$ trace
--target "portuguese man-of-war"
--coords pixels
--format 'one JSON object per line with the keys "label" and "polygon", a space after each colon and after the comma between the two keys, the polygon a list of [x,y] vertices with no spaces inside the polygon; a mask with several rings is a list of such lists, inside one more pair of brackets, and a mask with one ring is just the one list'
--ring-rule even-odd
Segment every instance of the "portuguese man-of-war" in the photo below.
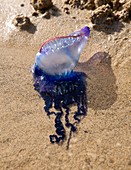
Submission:
{"label": "portuguese man-of-war", "polygon": [[[51,39],[45,42],[41,47],[38,53],[37,52],[35,63],[32,69],[34,80],[34,87],[35,89],[45,101],[44,109],[48,116],[55,115],[55,122],[56,134],[50,135],[50,143],[61,143],[66,137],[66,132],[64,127],[70,128],[70,132],[67,144],[67,150],[68,148],[72,133],[77,130],[76,125],[80,122],[81,118],[86,115],[87,111],[87,107],[86,84],[86,75],[81,72],[77,72],[73,71],[73,70],[77,64],[81,54],[85,46],[90,34],[90,29],[86,26],[78,31],[76,31],[71,34],[67,36],[57,37]],[[70,122],[70,112],[72,115],[71,108],[72,105],[76,105],[77,108],[73,116],[73,121],[75,122]],[[62,118],[65,114],[65,127],[62,122]]]}

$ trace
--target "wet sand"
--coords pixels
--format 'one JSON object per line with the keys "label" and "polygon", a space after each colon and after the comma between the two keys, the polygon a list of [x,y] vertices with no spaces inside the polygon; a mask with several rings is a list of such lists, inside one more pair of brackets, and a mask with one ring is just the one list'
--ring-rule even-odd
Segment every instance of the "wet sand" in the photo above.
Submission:
{"label": "wet sand", "polygon": [[[116,30],[116,25],[113,26],[114,30],[110,34],[106,32],[93,29],[89,20],[84,17],[87,11],[83,11],[72,9],[70,15],[65,14],[62,10],[60,1],[56,0],[54,3],[61,11],[61,15],[52,17],[48,20],[41,18],[30,17],[35,29],[33,32],[21,31],[13,26],[11,23],[13,16],[20,12],[29,16],[33,10],[28,2],[14,1],[13,2],[9,0],[8,4],[5,2],[1,3],[0,9],[1,13],[0,52],[1,59],[0,66],[0,123],[0,170],[10,169],[15,170],[53,170],[51,169],[60,170],[91,170],[131,170],[131,105],[130,101],[131,97],[130,87],[131,83],[131,58],[130,45],[131,41],[130,36],[131,33],[130,24],[120,23]],[[45,40],[58,35],[66,35],[88,24],[91,28],[91,36],[76,68],[76,70],[84,72],[88,75],[87,82],[88,110],[87,116],[83,119],[77,127],[77,133],[74,133],[71,140],[69,150],[66,150],[66,141],[61,145],[51,144],[49,140],[49,135],[54,133],[54,128],[53,117],[49,119],[43,109],[44,102],[33,88],[33,80],[30,67],[34,64],[35,56],[40,46]],[[95,54],[99,52],[104,52],[109,53],[111,59],[89,60]],[[26,5],[23,8],[19,6],[22,2]],[[76,15],[76,20],[71,17]],[[4,12],[5,5],[7,7]]]}

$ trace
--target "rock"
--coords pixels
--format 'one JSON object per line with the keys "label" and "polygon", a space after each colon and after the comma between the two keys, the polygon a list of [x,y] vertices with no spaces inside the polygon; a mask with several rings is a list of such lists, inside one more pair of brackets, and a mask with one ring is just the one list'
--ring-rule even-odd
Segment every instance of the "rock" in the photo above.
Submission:
{"label": "rock", "polygon": [[69,9],[70,8],[64,7],[64,9],[63,9],[66,14],[70,14]]}
{"label": "rock", "polygon": [[115,16],[120,20],[125,21],[131,20],[131,1],[129,2],[128,2],[124,4],[123,3],[122,10],[118,11],[115,12]]}
{"label": "rock", "polygon": [[103,5],[109,4],[111,0],[95,0],[95,4],[96,8],[99,7]]}
{"label": "rock", "polygon": [[21,29],[26,30],[30,25],[31,24],[30,19],[22,14],[18,15],[14,18],[12,22],[15,26],[20,28]]}
{"label": "rock", "polygon": [[72,8],[73,7],[76,8],[74,7],[80,8],[81,6],[81,0],[69,0],[68,4],[70,4]]}
{"label": "rock", "polygon": [[69,4],[69,1],[71,0],[65,0],[64,3],[65,4]]}
{"label": "rock", "polygon": [[114,10],[118,10],[121,4],[120,4],[119,0],[111,0],[112,9]]}
{"label": "rock", "polygon": [[72,16],[72,19],[76,19],[76,17],[74,16]]}
{"label": "rock", "polygon": [[24,4],[19,5],[22,7],[24,7]]}
{"label": "rock", "polygon": [[38,17],[39,13],[38,15],[38,12],[34,12],[33,11],[32,16]]}
{"label": "rock", "polygon": [[49,11],[46,11],[42,16],[43,18],[50,19],[51,16]]}
{"label": "rock", "polygon": [[127,21],[129,17],[129,14],[127,10],[125,9],[122,10],[117,12],[116,11],[115,15],[118,19],[123,21]]}
{"label": "rock", "polygon": [[82,9],[94,10],[95,9],[103,5],[105,5],[109,4],[111,6],[117,8],[115,7],[119,6],[120,2],[119,4],[119,0],[65,0],[64,3],[67,4],[71,5],[72,7],[76,7]]}
{"label": "rock", "polygon": [[53,4],[52,0],[32,0],[31,3],[35,10],[37,10],[41,11],[41,12],[46,10],[47,9],[51,8],[53,5]]}
{"label": "rock", "polygon": [[94,0],[65,0],[64,3],[64,4],[68,4],[72,6],[71,7],[75,8],[86,9],[94,9],[95,7]]}
{"label": "rock", "polygon": [[102,24],[107,24],[105,25],[112,24],[115,20],[119,21],[120,20],[126,22],[130,20],[131,20],[131,0],[65,0],[64,3],[67,4],[71,5],[71,7],[83,9],[92,10],[92,14],[90,18],[93,24],[99,25]]}
{"label": "rock", "polygon": [[89,10],[91,10],[95,9],[95,5],[94,0],[88,0],[88,2],[84,5],[84,9],[85,8]]}
{"label": "rock", "polygon": [[99,7],[93,12],[91,17],[90,18],[92,23],[94,24],[98,24],[99,26],[99,24],[110,23],[112,20],[111,16],[110,18],[112,11],[110,5],[106,4],[108,5],[103,5]]}
{"label": "rock", "polygon": [[120,5],[119,0],[95,0],[95,7],[97,8],[103,5],[105,5],[109,4],[113,10],[114,10],[118,9]]}

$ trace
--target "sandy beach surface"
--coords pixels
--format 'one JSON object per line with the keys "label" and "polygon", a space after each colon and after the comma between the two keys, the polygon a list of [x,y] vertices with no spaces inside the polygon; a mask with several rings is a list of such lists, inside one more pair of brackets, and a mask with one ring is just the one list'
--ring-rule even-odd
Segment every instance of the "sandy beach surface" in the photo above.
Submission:
{"label": "sandy beach surface", "polygon": [[[58,0],[54,0],[53,3],[56,8],[55,14],[48,19],[44,18],[40,14],[38,17],[32,16],[34,10],[29,1],[21,0],[0,0],[0,60],[0,148],[0,170],[131,170],[131,79],[131,28],[130,23],[119,22],[110,26],[106,29],[94,29],[89,18],[91,11],[76,9],[69,7],[70,14],[65,13],[63,9],[64,1]],[[78,63],[76,70],[86,73],[89,78],[87,78],[88,113],[77,127],[77,132],[73,134],[70,143],[70,148],[66,151],[66,140],[60,145],[50,143],[49,139],[49,135],[54,133],[54,123],[53,117],[49,119],[43,108],[44,102],[39,95],[34,89],[31,68],[35,60],[35,56],[41,45],[46,40],[56,36],[67,35],[76,30],[81,28],[86,25],[90,26],[91,31],[91,35]],[[12,24],[12,20],[19,14],[29,16],[31,23],[29,30],[21,30]],[[92,55],[102,55],[99,59],[92,60]],[[103,58],[106,52],[110,57]]]}

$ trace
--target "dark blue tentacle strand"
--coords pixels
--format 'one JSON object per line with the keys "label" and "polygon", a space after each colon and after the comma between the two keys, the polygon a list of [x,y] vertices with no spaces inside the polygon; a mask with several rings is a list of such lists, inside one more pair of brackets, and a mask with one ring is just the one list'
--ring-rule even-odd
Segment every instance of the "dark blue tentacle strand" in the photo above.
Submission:
{"label": "dark blue tentacle strand", "polygon": [[[67,150],[69,147],[69,145],[72,133],[76,131],[77,130],[76,125],[80,122],[81,118],[82,117],[86,115],[87,111],[87,106],[86,85],[86,75],[83,73],[76,72],[72,72],[72,75],[68,76],[64,78],[64,77],[54,79],[54,77],[49,77],[37,69],[34,72],[34,87],[35,89],[41,96],[44,99],[45,103],[44,109],[48,116],[52,114],[56,115],[55,116],[55,122],[56,134],[50,135],[50,142],[53,143],[59,143],[63,141],[66,137],[66,133],[62,122],[62,117],[65,116],[65,123],[65,127],[70,128],[70,132],[67,143]],[[74,114],[74,121],[75,122],[71,123],[69,118],[70,112],[70,107],[74,104],[78,105],[77,106],[77,110]],[[53,108],[57,110],[55,111],[50,111],[51,108],[55,107]],[[63,110],[65,110],[65,115],[64,114]]]}
{"label": "dark blue tentacle strand", "polygon": [[63,114],[63,111],[62,110],[56,114],[55,122],[56,134],[58,135],[53,134],[55,135],[50,135],[50,142],[53,143],[58,143],[63,140],[65,139],[65,130],[62,123],[61,118]]}

